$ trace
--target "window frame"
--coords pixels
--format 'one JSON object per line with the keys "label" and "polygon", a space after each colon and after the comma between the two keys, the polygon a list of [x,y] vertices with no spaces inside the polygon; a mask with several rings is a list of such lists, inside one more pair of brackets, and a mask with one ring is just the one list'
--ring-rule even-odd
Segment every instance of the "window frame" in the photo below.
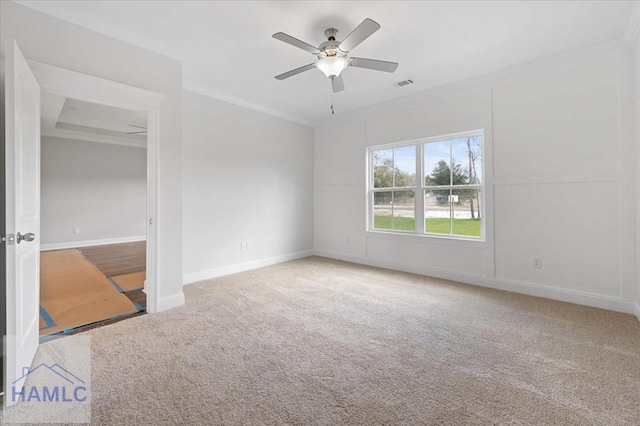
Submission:
{"label": "window frame", "polygon": [[[485,150],[485,135],[483,129],[461,132],[371,146],[367,147],[366,154],[367,158],[366,179],[367,184],[366,193],[367,200],[366,225],[366,232],[378,234],[386,234],[450,240],[461,240],[473,242],[486,242],[486,211],[485,207],[486,201]],[[475,184],[453,185],[429,185],[425,185],[424,154],[424,145],[428,143],[448,141],[473,136],[480,136],[482,140],[482,152],[480,164],[481,170],[481,183]],[[425,231],[425,190],[451,190],[453,189],[480,189],[480,203],[481,233],[479,237],[452,234],[430,233]],[[414,146],[416,153],[416,174],[415,185],[411,187],[374,188],[375,173],[373,152],[381,150],[397,148],[404,146]],[[374,193],[380,192],[404,191],[414,191],[414,203],[415,227],[414,231],[374,228]],[[449,166],[451,167],[453,156],[453,150],[450,150]]]}

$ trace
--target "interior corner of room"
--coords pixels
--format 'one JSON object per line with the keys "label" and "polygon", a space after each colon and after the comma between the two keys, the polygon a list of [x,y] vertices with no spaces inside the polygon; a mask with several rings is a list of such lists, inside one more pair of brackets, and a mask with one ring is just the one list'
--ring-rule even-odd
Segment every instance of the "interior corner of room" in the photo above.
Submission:
{"label": "interior corner of room", "polygon": [[[317,403],[336,423],[401,423],[408,412],[416,416],[436,412],[433,423],[489,421],[482,408],[467,401],[485,401],[500,421],[622,423],[634,417],[638,410],[623,402],[638,388],[636,331],[640,331],[640,2],[472,2],[406,4],[418,11],[401,18],[390,3],[344,2],[344,14],[330,11],[332,3],[293,3],[287,7],[300,20],[292,23],[275,12],[280,2],[203,3],[215,26],[188,5],[169,11],[170,3],[154,2],[156,16],[143,3],[110,3],[109,14],[93,3],[0,2],[3,61],[16,60],[9,39],[23,56],[25,68],[34,74],[39,100],[37,229],[12,229],[20,202],[11,140],[14,110],[2,116],[1,162],[8,165],[0,208],[8,213],[0,235],[36,232],[38,272],[39,333],[44,339],[10,353],[2,385],[19,376],[17,353],[32,360],[40,345],[53,345],[76,332],[93,338],[102,355],[111,351],[108,344],[161,326],[171,350],[149,337],[125,340],[139,352],[133,363],[157,355],[161,367],[183,364],[179,352],[204,371],[204,360],[222,371],[220,378],[183,372],[191,384],[205,378],[220,423],[266,420],[279,423],[278,409],[295,416],[296,409],[287,402],[266,399],[277,383],[294,402],[292,389]],[[364,57],[398,60],[398,73],[377,73],[357,68],[357,58],[331,44],[334,24],[342,38],[359,25],[369,9],[381,31],[357,49]],[[433,412],[399,392],[397,404],[381,396],[404,379],[416,395],[422,387],[402,366],[442,371],[423,380],[444,393],[433,392]],[[325,75],[304,62],[327,53],[317,48],[326,44],[347,59],[342,75]],[[3,334],[17,334],[15,283],[1,281]],[[173,27],[162,34],[145,21],[134,27],[125,12],[145,12],[159,19],[174,12],[185,39]],[[234,393],[224,383],[244,389],[253,411],[244,418],[223,398]],[[26,244],[0,245],[3,281]],[[605,381],[622,398],[612,403],[611,413],[593,380]],[[100,411],[108,422],[125,421],[111,400],[100,399]],[[100,390],[127,388],[102,374],[112,365],[98,359]],[[243,16],[252,7],[250,31],[221,21],[224,14]],[[367,407],[345,390],[352,386],[383,408]],[[135,397],[161,418],[162,404],[153,405],[145,392]],[[202,422],[210,414],[185,399],[179,399]],[[315,412],[301,399],[300,421],[313,422]],[[2,67],[3,103],[14,100],[3,86],[15,76]],[[610,378],[590,356],[622,361],[608,363]],[[567,381],[554,386],[542,375],[565,374]],[[220,39],[241,40],[245,53],[238,52]],[[461,367],[429,362],[451,355]],[[516,414],[499,406],[512,396]],[[242,347],[245,365],[228,354]],[[281,32],[299,33],[312,46]],[[589,410],[580,410],[568,402],[580,400]],[[418,55],[407,46],[413,43],[427,53]],[[614,380],[626,370],[632,377],[628,381]],[[394,348],[405,350],[396,365]],[[291,67],[296,77],[279,79]],[[318,384],[316,397],[306,386]]]}

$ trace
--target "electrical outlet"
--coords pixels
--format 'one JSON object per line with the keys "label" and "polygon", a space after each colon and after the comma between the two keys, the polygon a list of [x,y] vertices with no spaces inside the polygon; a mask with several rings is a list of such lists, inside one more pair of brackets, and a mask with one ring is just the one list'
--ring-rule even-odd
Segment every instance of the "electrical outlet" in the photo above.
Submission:
{"label": "electrical outlet", "polygon": [[533,267],[536,268],[542,268],[542,259],[540,258],[534,258],[533,261]]}
{"label": "electrical outlet", "polygon": [[245,242],[241,242],[240,249],[242,251],[246,251],[247,249],[247,243]]}
{"label": "electrical outlet", "polygon": [[79,234],[80,232],[80,228],[78,227],[74,227],[73,230],[73,234]]}

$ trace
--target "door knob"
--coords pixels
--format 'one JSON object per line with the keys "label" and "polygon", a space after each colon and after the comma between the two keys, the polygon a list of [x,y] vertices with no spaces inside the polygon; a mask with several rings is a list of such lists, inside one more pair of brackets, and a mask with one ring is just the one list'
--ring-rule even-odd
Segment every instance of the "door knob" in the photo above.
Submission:
{"label": "door knob", "polygon": [[35,235],[32,233],[28,233],[24,234],[24,235],[19,232],[18,231],[16,238],[16,243],[19,244],[23,241],[31,242],[32,241],[35,239]]}

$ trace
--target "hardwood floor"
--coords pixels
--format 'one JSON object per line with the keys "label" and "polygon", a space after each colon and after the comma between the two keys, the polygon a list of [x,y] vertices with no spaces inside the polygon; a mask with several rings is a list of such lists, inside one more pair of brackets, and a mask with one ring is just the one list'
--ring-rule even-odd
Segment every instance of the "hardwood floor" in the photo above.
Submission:
{"label": "hardwood floor", "polygon": [[[84,247],[80,249],[86,257],[90,260],[108,277],[142,271],[146,271],[146,241],[116,244],[96,246]],[[141,290],[134,290],[123,293],[133,302],[136,303],[146,310],[146,294]]]}
{"label": "hardwood floor", "polygon": [[[85,247],[78,249],[99,269],[108,277],[142,271],[146,271],[146,241]],[[135,290],[124,293],[129,299],[143,307],[146,311],[146,294],[141,290]]]}
{"label": "hardwood floor", "polygon": [[96,267],[102,271],[108,277],[124,274],[142,271],[146,270],[146,241],[86,247],[80,248],[81,252],[94,263]]}
{"label": "hardwood floor", "polygon": [[132,302],[136,303],[146,310],[146,295],[143,290],[139,289],[140,290],[135,290],[126,292],[124,293]]}

